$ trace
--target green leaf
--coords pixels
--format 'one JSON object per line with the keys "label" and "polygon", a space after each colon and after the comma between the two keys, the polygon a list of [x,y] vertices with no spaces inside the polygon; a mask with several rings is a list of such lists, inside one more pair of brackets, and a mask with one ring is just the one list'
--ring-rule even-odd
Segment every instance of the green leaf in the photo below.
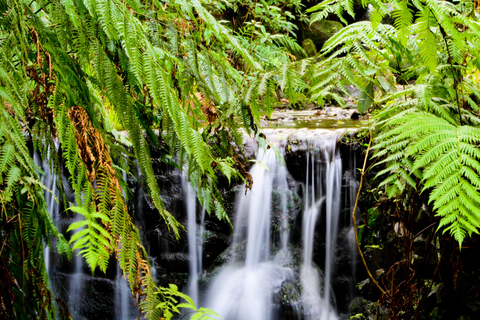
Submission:
{"label": "green leaf", "polygon": [[373,83],[374,82],[370,81],[360,95],[358,99],[357,106],[358,110],[360,114],[364,114],[372,105],[374,92],[373,91]]}

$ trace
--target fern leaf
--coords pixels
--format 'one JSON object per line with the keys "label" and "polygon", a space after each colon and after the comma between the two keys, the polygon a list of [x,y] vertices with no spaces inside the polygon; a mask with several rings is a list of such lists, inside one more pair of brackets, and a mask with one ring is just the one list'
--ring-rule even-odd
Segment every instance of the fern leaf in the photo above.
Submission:
{"label": "fern leaf", "polygon": [[407,0],[403,0],[398,3],[398,9],[393,11],[392,15],[395,20],[394,23],[395,28],[398,30],[398,36],[401,43],[404,47],[406,47],[408,39],[410,35],[410,27],[413,21],[413,17],[412,10],[408,7],[409,1]]}

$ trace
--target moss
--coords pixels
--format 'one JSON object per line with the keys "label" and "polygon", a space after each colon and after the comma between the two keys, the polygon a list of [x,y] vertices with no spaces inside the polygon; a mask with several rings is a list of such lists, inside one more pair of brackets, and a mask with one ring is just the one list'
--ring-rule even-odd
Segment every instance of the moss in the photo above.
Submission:
{"label": "moss", "polygon": [[315,56],[317,54],[317,50],[315,45],[313,41],[312,40],[307,38],[308,39],[303,40],[302,45],[305,51],[309,57]]}

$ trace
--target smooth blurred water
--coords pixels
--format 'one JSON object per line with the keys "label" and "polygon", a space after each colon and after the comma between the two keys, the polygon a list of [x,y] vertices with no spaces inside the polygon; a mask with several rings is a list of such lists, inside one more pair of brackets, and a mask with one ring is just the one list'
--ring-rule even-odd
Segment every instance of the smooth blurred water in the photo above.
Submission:
{"label": "smooth blurred water", "polygon": [[277,159],[273,150],[269,149],[265,151],[259,150],[256,163],[250,171],[255,182],[251,190],[244,197],[245,191],[241,189],[238,194],[236,220],[234,226],[234,236],[233,247],[246,249],[236,253],[244,259],[233,261],[224,268],[215,279],[209,290],[207,306],[217,312],[225,319],[233,320],[274,319],[278,310],[272,305],[272,297],[280,292],[283,282],[293,278],[294,274],[292,269],[288,267],[289,258],[287,253],[288,229],[284,223],[281,232],[281,250],[273,257],[271,247],[271,203],[274,177],[276,179],[283,209],[282,220],[287,221],[286,202],[287,191],[286,170]]}

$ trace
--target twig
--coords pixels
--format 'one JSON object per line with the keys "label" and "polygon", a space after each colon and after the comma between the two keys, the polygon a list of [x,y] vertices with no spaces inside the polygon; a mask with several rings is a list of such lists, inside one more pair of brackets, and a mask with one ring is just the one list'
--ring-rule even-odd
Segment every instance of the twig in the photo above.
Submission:
{"label": "twig", "polygon": [[442,251],[436,267],[434,274],[432,278],[432,280],[430,284],[429,289],[427,293],[428,294],[430,293],[434,282],[434,280],[437,274],[440,264],[442,260],[443,255],[445,248],[446,245],[443,246]]}
{"label": "twig", "polygon": [[21,220],[20,215],[19,213],[18,215],[19,229],[21,242],[22,248],[22,271],[23,281],[22,286],[23,296],[22,294],[23,300],[23,310],[26,315],[25,300],[25,257],[25,253],[23,237]]}
{"label": "twig", "polygon": [[360,255],[369,277],[381,292],[382,294],[386,294],[386,292],[375,279],[371,273],[369,269],[361,249],[359,242],[358,236],[357,225],[355,215],[357,209],[358,203],[359,198],[363,182],[363,177],[364,179],[366,165],[370,148],[371,148],[372,139],[372,135],[370,131],[370,138],[365,157],[361,175],[360,182],[355,202],[354,208],[352,213],[352,217],[354,225],[355,238],[358,251]]}
{"label": "twig", "polygon": [[436,224],[438,222],[435,222],[426,227],[422,230],[417,233],[413,238],[414,239],[415,239],[422,233]]}
{"label": "twig", "polygon": [[[450,65],[451,70],[453,79],[454,79],[454,85],[456,101],[459,115],[460,125],[463,125],[463,121],[462,116],[458,93],[458,83],[462,76],[461,74],[457,80],[457,78],[455,73],[455,69],[453,65],[453,59],[450,53],[446,32],[440,23],[435,14],[430,8],[429,10],[435,19],[436,20],[439,27],[439,30],[445,43],[446,49],[447,55],[448,53],[448,61]],[[463,96],[463,91],[462,94]],[[462,103],[463,105],[463,100]]]}
{"label": "twig", "polygon": [[192,311],[188,312],[183,316],[179,319],[181,320],[186,316],[190,314],[193,314],[197,312],[198,311]]}

